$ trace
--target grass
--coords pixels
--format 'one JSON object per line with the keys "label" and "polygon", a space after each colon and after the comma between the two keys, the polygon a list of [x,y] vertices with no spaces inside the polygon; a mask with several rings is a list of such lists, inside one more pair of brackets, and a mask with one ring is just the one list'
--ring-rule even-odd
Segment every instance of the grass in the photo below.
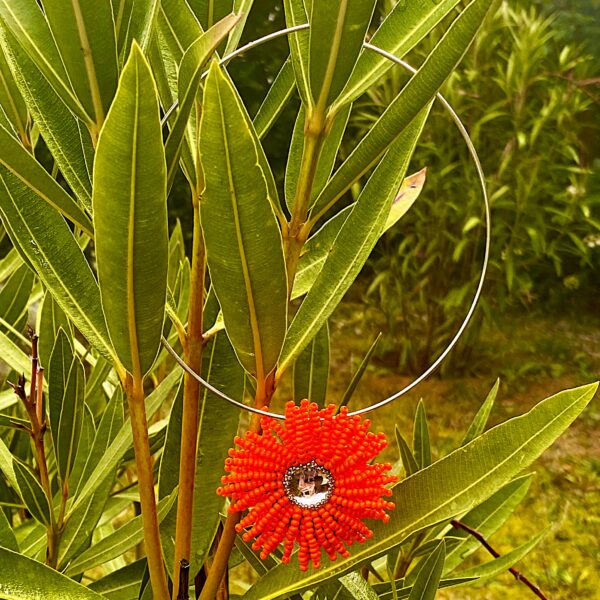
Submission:
{"label": "grass", "polygon": [[[460,441],[473,416],[497,377],[503,382],[490,421],[491,426],[526,411],[539,401],[561,390],[596,380],[600,371],[600,323],[597,317],[581,318],[581,314],[561,317],[516,313],[505,319],[500,328],[484,332],[475,375],[432,377],[408,394],[371,414],[377,428],[392,436],[396,423],[409,440],[412,434],[412,420],[419,397],[424,399],[429,419],[435,456],[440,457],[452,450]],[[489,540],[500,553],[505,553],[528,540],[542,529],[549,528],[549,532],[539,546],[516,566],[554,600],[600,599],[600,440],[596,434],[600,420],[600,402],[596,398],[582,416],[529,470],[537,472],[528,496],[505,526]],[[371,315],[365,315],[364,304],[345,302],[336,313],[332,330],[332,357],[330,395],[333,401],[339,398],[377,329]],[[535,596],[507,572],[501,577],[476,586],[440,591],[437,597],[448,600],[519,600]],[[391,394],[410,381],[410,377],[398,375],[384,362],[375,360],[366,373],[351,403],[355,407],[370,404]],[[472,562],[490,559],[482,550]],[[395,448],[389,448],[388,458],[394,459]]]}

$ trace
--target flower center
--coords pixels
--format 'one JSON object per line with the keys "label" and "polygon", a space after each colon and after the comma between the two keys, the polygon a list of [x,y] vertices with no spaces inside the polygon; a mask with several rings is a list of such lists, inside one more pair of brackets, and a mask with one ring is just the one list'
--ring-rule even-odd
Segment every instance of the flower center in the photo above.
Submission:
{"label": "flower center", "polygon": [[331,496],[334,486],[334,479],[329,471],[314,461],[303,464],[295,465],[288,468],[284,476],[283,481],[285,491],[291,502],[301,507],[308,508],[317,508],[325,504]]}

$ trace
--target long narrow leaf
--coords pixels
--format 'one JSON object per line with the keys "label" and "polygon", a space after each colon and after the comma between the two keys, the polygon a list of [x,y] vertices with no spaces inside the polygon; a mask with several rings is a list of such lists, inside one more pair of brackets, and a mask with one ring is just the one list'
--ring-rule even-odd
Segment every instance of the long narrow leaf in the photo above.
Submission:
{"label": "long narrow leaf", "polygon": [[[142,516],[139,515],[125,524],[114,532],[96,543],[90,548],[78,556],[69,566],[66,570],[66,574],[72,577],[109,561],[119,556],[143,540]],[[177,490],[174,490],[171,494],[162,500],[157,506],[159,522],[164,518],[171,508],[176,498]]]}
{"label": "long narrow leaf", "polygon": [[253,120],[253,124],[259,139],[262,139],[268,132],[287,104],[295,88],[294,73],[290,57],[288,58],[280,70],[270,87]]}
{"label": "long narrow leaf", "polygon": [[9,232],[12,242],[33,266],[38,276],[53,295],[56,301],[85,337],[108,359],[113,356],[101,308],[99,288],[89,265],[78,243],[61,215],[37,196],[18,179],[0,167],[0,215],[4,223],[10,226]]}
{"label": "long narrow leaf", "polygon": [[226,329],[240,361],[249,372],[263,378],[273,369],[278,358],[285,333],[287,314],[287,283],[280,231],[269,201],[267,176],[260,165],[259,143],[249,118],[235,90],[217,65],[213,63],[205,85],[200,141],[201,157],[206,186],[201,203],[202,220],[211,280],[222,308]]}
{"label": "long narrow leaf", "polygon": [[165,312],[168,259],[168,241],[166,199],[166,168],[156,89],[150,69],[138,47],[135,43],[120,80],[118,90],[100,136],[94,168],[94,185],[93,198],[96,254],[103,309],[114,350],[124,367],[137,378],[146,374],[158,354]]}
{"label": "long narrow leaf", "polygon": [[[442,20],[447,17],[460,0],[440,0],[436,2],[419,2],[405,3],[399,2],[395,5],[369,41],[374,45],[400,58],[407,54],[413,48]],[[356,99],[385,74],[393,66],[393,62],[377,53],[367,50],[360,55],[354,70],[336,103],[341,105]]]}
{"label": "long narrow leaf", "polygon": [[0,124],[0,163],[9,171],[19,178],[22,182],[40,197],[78,226],[93,238],[93,227],[90,219],[79,206],[20,143]]}
{"label": "long narrow leaf", "polygon": [[97,127],[101,127],[117,87],[118,75],[118,61],[112,9],[110,0],[96,0],[92,3],[82,0],[44,0],[43,6],[46,18],[76,96],[88,115],[93,115]]}
{"label": "long narrow leaf", "polygon": [[45,79],[71,111],[86,123],[91,123],[93,119],[83,106],[74,92],[57,48],[55,40],[44,14],[35,0],[0,0],[0,18],[4,27],[12,32],[18,45],[24,50],[39,69]]}
{"label": "long narrow leaf", "polygon": [[422,562],[420,569],[412,589],[407,600],[434,600],[436,595],[443,570],[445,555],[445,542],[442,540],[428,558]]}
{"label": "long narrow leaf", "polygon": [[50,524],[50,508],[47,497],[39,482],[27,466],[20,462],[18,459],[14,458],[13,463],[14,471],[20,494],[28,510],[35,519],[47,526]]}
{"label": "long narrow leaf", "polygon": [[45,78],[38,66],[21,47],[10,30],[0,28],[2,48],[10,64],[17,83],[36,124],[65,179],[77,197],[86,208],[91,208],[91,179],[87,161],[85,147],[91,144],[89,132],[85,129]]}
{"label": "long narrow leaf", "polygon": [[476,414],[466,433],[460,445],[465,445],[474,439],[483,432],[487,423],[499,389],[500,380],[498,379],[490,391],[484,402]]}
{"label": "long narrow leaf", "polygon": [[358,2],[350,0],[330,0],[326,2],[313,1],[310,17],[309,52],[309,75],[311,92],[315,104],[323,110],[332,104],[344,87],[354,68],[363,44],[376,4],[375,0],[362,0]]}
{"label": "long narrow leaf", "polygon": [[[300,297],[309,291],[329,254],[339,232],[352,209],[352,204],[340,211],[328,221],[308,240],[303,249],[295,279],[292,294],[293,299]],[[392,203],[382,235],[395,225],[398,221],[410,208],[419,196],[425,181],[425,169],[405,178],[398,193]]]}
{"label": "long narrow leaf", "polygon": [[[309,107],[313,106],[312,95],[310,90],[309,69],[308,65],[309,47],[309,31],[302,31],[293,33],[288,36],[290,47],[290,53],[297,87],[304,106]],[[286,23],[286,27],[293,27],[307,23],[307,18],[303,0],[283,0]]]}
{"label": "long narrow leaf", "polygon": [[102,596],[37,561],[33,560],[4,548],[0,548],[0,571],[3,575],[0,579],[0,595],[8,600],[102,600]]}
{"label": "long narrow leaf", "polygon": [[[506,521],[512,514],[528,492],[532,479],[532,475],[526,475],[517,478],[505,485],[488,499],[460,518],[461,522],[475,529],[487,538],[494,534]],[[465,531],[452,528],[449,532],[461,541],[458,544],[447,551],[447,555],[445,563],[445,572],[450,573],[478,548],[480,547],[479,541]]]}
{"label": "long narrow leaf", "polygon": [[48,378],[48,405],[53,442],[59,475],[63,484],[68,481],[75,458],[80,437],[84,406],[85,378],[83,366],[73,350],[72,344],[64,330],[60,329],[50,358]]}
{"label": "long narrow leaf", "polygon": [[179,93],[179,110],[168,137],[165,149],[167,165],[167,184],[169,188],[172,184],[178,164],[179,156],[184,137],[185,129],[199,89],[204,67],[221,42],[238,22],[240,18],[234,15],[229,15],[212,27],[195,41],[186,51],[183,56],[180,64],[178,85]]}

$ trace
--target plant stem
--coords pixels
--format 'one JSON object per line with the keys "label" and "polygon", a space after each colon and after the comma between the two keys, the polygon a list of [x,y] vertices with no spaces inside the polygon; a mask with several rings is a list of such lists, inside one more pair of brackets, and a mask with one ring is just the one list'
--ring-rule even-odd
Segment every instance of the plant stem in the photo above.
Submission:
{"label": "plant stem", "polygon": [[46,457],[44,442],[44,437],[46,426],[43,413],[43,368],[39,367],[38,350],[38,337],[32,330],[31,335],[31,376],[29,394],[25,393],[25,376],[20,376],[17,384],[12,386],[15,392],[24,404],[31,426],[28,431],[34,446],[40,481],[50,508],[50,522],[46,531],[47,542],[46,561],[50,567],[56,568],[58,557],[58,545],[60,537],[60,533],[56,523],[54,512],[53,497]]}
{"label": "plant stem", "polygon": [[[499,558],[500,554],[488,543],[483,534],[458,520],[452,520],[451,523],[453,527],[467,532],[480,542],[485,549],[495,558]],[[521,582],[525,585],[538,597],[543,600],[549,600],[547,596],[532,582],[525,576],[513,567],[512,567],[507,570],[514,576],[516,580]]]}
{"label": "plant stem", "polygon": [[[241,512],[228,513],[225,522],[219,543],[215,552],[205,584],[200,595],[199,600],[215,600],[220,585],[226,571],[231,552],[235,544],[236,534],[236,525],[241,521]],[[274,390],[273,386],[274,376],[274,371],[263,380],[257,380],[255,400],[255,406],[261,408],[269,405]],[[257,432],[260,428],[260,418],[252,418],[249,431]]]}
{"label": "plant stem", "polygon": [[145,411],[145,398],[142,379],[127,374],[125,384],[128,401],[132,431],[141,507],[145,547],[154,600],[167,600],[169,596],[167,581],[164,568],[157,513],[152,463],[148,435],[148,428]]}
{"label": "plant stem", "polygon": [[[179,573],[182,560],[191,562],[191,547],[197,444],[199,422],[199,403],[200,387],[198,381],[186,373],[184,380],[183,411],[182,420],[177,511],[174,564],[173,569],[173,600],[179,596]],[[191,289],[188,320],[187,342],[185,348],[185,361],[195,372],[201,372],[203,342],[202,325],[204,295],[205,249],[200,224],[199,197],[193,192],[194,225],[191,276]]]}
{"label": "plant stem", "polygon": [[292,215],[285,238],[285,257],[288,276],[289,295],[291,295],[294,279],[301,250],[310,232],[310,228],[306,227],[309,205],[320,154],[325,137],[326,126],[323,113],[315,110],[311,115],[307,114],[305,125],[305,133],[301,167],[298,179],[294,200]]}

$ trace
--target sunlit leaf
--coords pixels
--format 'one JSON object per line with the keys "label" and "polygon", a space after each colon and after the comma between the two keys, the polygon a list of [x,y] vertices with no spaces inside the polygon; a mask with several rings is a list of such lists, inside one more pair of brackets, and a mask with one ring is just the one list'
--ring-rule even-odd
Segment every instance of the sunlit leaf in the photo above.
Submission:
{"label": "sunlit leaf", "polygon": [[3,575],[0,579],[0,594],[7,600],[101,600],[102,596],[63,575],[55,570],[38,562],[4,548],[0,548],[0,571]]}
{"label": "sunlit leaf", "polygon": [[260,165],[259,143],[252,125],[237,93],[218,66],[213,63],[205,85],[200,140],[202,166],[206,185],[201,204],[202,221],[211,278],[222,310],[227,331],[240,361],[247,370],[262,379],[272,370],[278,358],[286,328],[287,308],[287,283],[280,231],[269,201],[266,175]]}
{"label": "sunlit leaf", "polygon": [[95,239],[99,281],[104,314],[114,349],[124,367],[136,378],[145,375],[152,365],[158,353],[164,318],[168,256],[165,159],[156,89],[150,69],[138,46],[134,44],[130,57],[124,69],[115,98],[100,136],[94,168],[94,188],[93,195]]}

